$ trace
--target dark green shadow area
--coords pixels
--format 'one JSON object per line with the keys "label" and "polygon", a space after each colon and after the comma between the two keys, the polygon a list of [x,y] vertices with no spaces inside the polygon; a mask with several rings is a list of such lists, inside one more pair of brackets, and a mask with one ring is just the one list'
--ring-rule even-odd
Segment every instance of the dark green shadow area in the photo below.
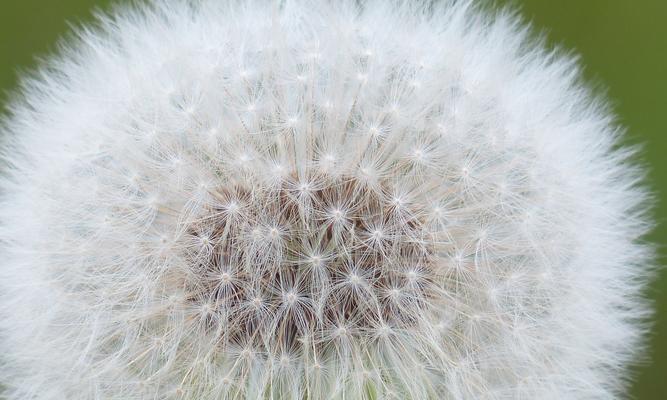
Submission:
{"label": "dark green shadow area", "polygon": [[33,0],[8,0],[0,2],[0,70],[0,102],[3,106],[8,97],[8,91],[16,90],[17,77],[35,65],[36,59],[46,56],[56,51],[58,39],[70,31],[70,27],[90,20],[94,9],[108,9],[112,1],[104,0],[69,0],[55,1]]}
{"label": "dark green shadow area", "polygon": [[[667,0],[487,0],[499,4],[509,4],[519,8],[524,16],[533,22],[538,31],[546,31],[551,44],[558,44],[579,54],[585,67],[585,75],[598,89],[606,92],[619,116],[619,121],[628,128],[628,141],[632,143],[644,143],[644,161],[651,167],[650,178],[659,203],[655,211],[659,225],[650,239],[662,246],[660,264],[667,264],[667,200],[667,144],[667,35]],[[4,0],[0,5],[0,104],[4,106],[8,91],[16,89],[18,72],[31,69],[35,64],[35,57],[44,56],[55,50],[57,39],[69,30],[68,22],[76,25],[91,18],[91,10],[96,8],[109,9],[110,0]],[[652,360],[635,369],[636,380],[632,390],[633,399],[642,400],[658,400],[667,398],[667,271],[662,271],[649,292],[657,307],[657,320],[650,343],[649,355]]]}

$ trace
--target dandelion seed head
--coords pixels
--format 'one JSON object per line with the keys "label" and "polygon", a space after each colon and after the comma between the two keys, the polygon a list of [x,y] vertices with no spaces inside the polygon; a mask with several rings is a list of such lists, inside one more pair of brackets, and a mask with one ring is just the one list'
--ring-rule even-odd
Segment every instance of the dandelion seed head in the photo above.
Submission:
{"label": "dandelion seed head", "polygon": [[572,59],[545,51],[529,40],[521,22],[504,12],[487,16],[469,1],[446,1],[432,7],[422,3],[295,0],[268,7],[260,1],[167,1],[123,8],[100,20],[100,27],[80,32],[81,39],[24,87],[25,100],[17,100],[7,121],[0,209],[0,327],[3,358],[0,369],[6,399],[429,399],[616,399],[624,393],[626,367],[636,356],[649,310],[639,294],[647,278],[652,252],[641,240],[649,225],[642,211],[646,196],[629,150],[620,147],[610,113],[580,86]]}

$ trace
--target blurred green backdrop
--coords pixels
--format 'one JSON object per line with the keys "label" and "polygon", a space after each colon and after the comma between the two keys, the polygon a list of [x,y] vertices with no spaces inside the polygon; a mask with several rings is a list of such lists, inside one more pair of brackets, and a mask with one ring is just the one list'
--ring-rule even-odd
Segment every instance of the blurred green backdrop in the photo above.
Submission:
{"label": "blurred green backdrop", "polygon": [[[508,4],[516,8],[535,25],[536,32],[546,32],[551,44],[562,46],[579,54],[585,67],[585,75],[594,86],[608,95],[623,123],[629,129],[628,142],[645,144],[644,161],[652,167],[650,177],[658,202],[655,212],[659,225],[650,238],[660,245],[660,265],[667,265],[667,255],[664,246],[667,242],[667,136],[667,39],[667,0],[487,0],[488,6],[500,6]],[[76,25],[91,19],[93,8],[108,9],[113,2],[108,0],[1,0],[0,8],[0,104],[4,105],[11,90],[15,89],[18,75],[35,65],[36,57],[44,56],[55,50],[57,39],[70,30],[70,24]],[[662,271],[650,289],[650,297],[656,300],[657,320],[649,345],[650,360],[635,368],[636,379],[632,391],[633,398],[639,400],[659,400],[667,398],[667,271]]]}

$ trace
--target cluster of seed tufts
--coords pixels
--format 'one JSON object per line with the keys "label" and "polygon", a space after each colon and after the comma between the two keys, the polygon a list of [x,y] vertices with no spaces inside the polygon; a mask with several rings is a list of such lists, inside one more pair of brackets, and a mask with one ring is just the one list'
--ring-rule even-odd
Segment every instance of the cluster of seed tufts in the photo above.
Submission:
{"label": "cluster of seed tufts", "polygon": [[199,305],[208,325],[222,337],[221,345],[235,344],[261,349],[268,343],[270,352],[301,352],[304,341],[320,350],[331,346],[331,342],[349,337],[379,337],[393,330],[414,328],[419,315],[431,312],[429,305],[438,288],[437,275],[433,261],[432,233],[424,225],[425,211],[420,204],[411,204],[408,199],[397,196],[391,183],[383,180],[374,187],[361,183],[354,177],[342,176],[334,180],[315,177],[300,181],[288,175],[274,187],[248,186],[221,187],[213,190],[214,205],[190,226],[190,262],[202,278],[195,287],[188,288],[193,303]]}

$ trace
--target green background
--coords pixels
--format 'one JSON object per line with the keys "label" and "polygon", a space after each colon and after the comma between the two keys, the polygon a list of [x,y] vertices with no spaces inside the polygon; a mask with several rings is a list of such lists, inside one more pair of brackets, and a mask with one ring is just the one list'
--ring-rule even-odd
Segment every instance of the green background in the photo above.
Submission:
{"label": "green background", "polygon": [[[661,247],[659,265],[667,264],[667,256],[664,246],[667,241],[667,133],[667,56],[667,0],[496,0],[488,0],[491,6],[509,4],[516,8],[535,25],[536,32],[546,32],[550,43],[578,53],[585,67],[585,75],[597,90],[608,95],[623,124],[628,127],[628,142],[645,144],[644,161],[651,167],[650,180],[658,201],[655,213],[659,224],[650,238]],[[107,9],[112,2],[105,0],[0,0],[0,104],[5,104],[10,91],[16,88],[17,76],[35,65],[36,57],[44,56],[55,50],[57,39],[70,30],[70,23],[75,25],[91,19],[91,9],[98,8]],[[656,300],[657,320],[651,339],[649,353],[650,360],[635,369],[636,380],[632,390],[633,399],[667,399],[667,270],[662,270],[651,288],[650,297]]]}

